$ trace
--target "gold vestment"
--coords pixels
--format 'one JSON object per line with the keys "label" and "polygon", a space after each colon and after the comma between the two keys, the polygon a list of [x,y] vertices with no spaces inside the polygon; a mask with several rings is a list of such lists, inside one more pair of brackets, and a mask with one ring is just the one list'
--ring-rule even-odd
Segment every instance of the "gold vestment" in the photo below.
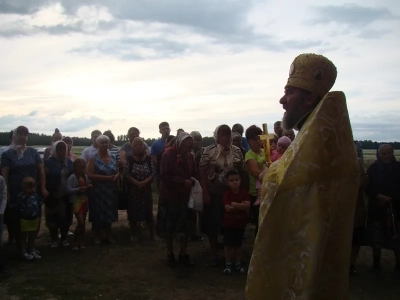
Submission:
{"label": "gold vestment", "polygon": [[315,300],[333,299],[344,300],[348,298],[349,286],[349,267],[354,214],[359,184],[359,165],[355,152],[355,147],[344,92],[329,92],[307,118],[295,139],[280,160],[272,164],[263,181],[262,193],[263,197],[260,209],[259,230],[255,242],[247,280],[246,293],[246,300],[284,300],[288,299]]}

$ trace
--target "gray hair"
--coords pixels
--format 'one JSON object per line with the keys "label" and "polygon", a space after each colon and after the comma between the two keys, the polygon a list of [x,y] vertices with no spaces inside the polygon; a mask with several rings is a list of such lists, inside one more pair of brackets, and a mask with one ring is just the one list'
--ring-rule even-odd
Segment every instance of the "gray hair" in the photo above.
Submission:
{"label": "gray hair", "polygon": [[102,142],[106,142],[105,141],[109,143],[110,143],[110,138],[108,136],[104,135],[99,135],[96,140],[96,144],[97,142],[98,144]]}
{"label": "gray hair", "polygon": [[202,134],[201,136],[200,132],[196,131],[192,131],[190,134],[190,136],[194,139],[202,139]]}

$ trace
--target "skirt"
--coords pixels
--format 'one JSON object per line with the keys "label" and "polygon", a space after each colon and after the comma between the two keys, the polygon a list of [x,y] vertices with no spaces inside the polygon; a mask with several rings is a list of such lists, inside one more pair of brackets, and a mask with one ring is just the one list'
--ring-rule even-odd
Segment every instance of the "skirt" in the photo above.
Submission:
{"label": "skirt", "polygon": [[20,219],[20,231],[23,232],[30,232],[37,231],[39,227],[39,218],[37,218],[33,220]]}

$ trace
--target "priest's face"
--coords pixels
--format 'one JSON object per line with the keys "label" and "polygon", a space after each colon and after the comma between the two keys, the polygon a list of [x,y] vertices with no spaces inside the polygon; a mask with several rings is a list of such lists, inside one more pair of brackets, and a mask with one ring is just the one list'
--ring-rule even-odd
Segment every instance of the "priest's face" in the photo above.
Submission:
{"label": "priest's face", "polygon": [[309,108],[306,104],[307,92],[301,89],[288,86],[289,87],[285,87],[285,92],[284,96],[280,99],[280,103],[285,111],[282,122],[283,129],[288,130],[293,129],[298,122],[309,112]]}

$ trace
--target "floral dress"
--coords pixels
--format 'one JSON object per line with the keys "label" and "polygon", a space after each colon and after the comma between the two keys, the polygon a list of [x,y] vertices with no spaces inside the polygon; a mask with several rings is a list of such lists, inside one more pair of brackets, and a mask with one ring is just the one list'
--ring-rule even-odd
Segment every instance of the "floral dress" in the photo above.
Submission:
{"label": "floral dress", "polygon": [[[109,224],[118,221],[118,190],[116,182],[98,182],[94,181],[92,193],[89,202],[89,211],[90,221],[95,224]],[[101,160],[97,153],[93,156],[94,162],[94,173],[98,175],[109,176],[117,174],[117,158],[113,155],[110,156],[110,162],[107,164]]]}
{"label": "floral dress", "polygon": [[[128,216],[128,221],[134,222],[151,221],[153,218],[153,202],[152,195],[151,184],[147,185],[146,187],[141,189],[134,184],[130,184],[129,187]],[[124,170],[124,174],[128,175],[138,181],[143,181],[151,176],[154,177],[156,173],[156,171],[150,156],[146,156],[144,160],[137,160],[132,156],[127,157],[128,163]]]}

